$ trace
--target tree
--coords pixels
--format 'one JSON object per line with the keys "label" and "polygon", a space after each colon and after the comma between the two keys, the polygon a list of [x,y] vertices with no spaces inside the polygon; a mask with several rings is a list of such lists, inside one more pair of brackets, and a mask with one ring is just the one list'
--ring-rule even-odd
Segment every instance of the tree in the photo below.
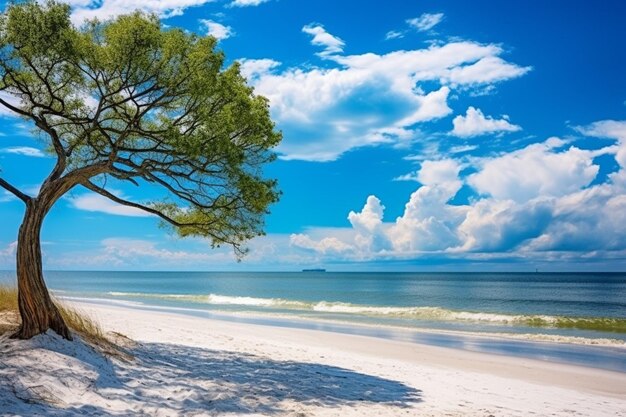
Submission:
{"label": "tree", "polygon": [[[40,233],[45,216],[60,198],[75,187],[81,186],[121,204],[149,212],[182,236],[206,237],[213,246],[231,245],[239,258],[245,253],[244,241],[263,233],[263,217],[269,205],[279,199],[275,180],[263,178],[262,166],[276,157],[271,150],[281,139],[270,118],[267,99],[255,95],[241,75],[237,62],[224,69],[224,55],[216,49],[216,40],[175,29],[162,29],[158,18],[137,12],[108,22],[91,21],[78,28],[71,24],[69,6],[53,1],[44,4],[32,1],[9,6],[0,18],[0,105],[32,123],[56,159],[54,167],[42,184],[38,195],[30,196],[0,177],[0,185],[25,203],[25,214],[19,230],[17,252],[18,297],[21,325],[14,337],[29,338],[50,329],[70,340],[71,334],[50,297],[43,278]],[[151,184],[163,191],[164,198],[150,203],[129,201],[116,196],[106,184],[122,180],[142,187]]]}

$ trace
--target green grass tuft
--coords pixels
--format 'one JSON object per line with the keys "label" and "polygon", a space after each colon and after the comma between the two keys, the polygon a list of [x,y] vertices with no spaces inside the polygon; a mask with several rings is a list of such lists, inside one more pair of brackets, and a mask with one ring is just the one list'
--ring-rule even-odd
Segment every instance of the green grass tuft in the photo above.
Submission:
{"label": "green grass tuft", "polygon": [[[129,353],[124,351],[119,345],[108,339],[99,324],[91,318],[85,313],[66,306],[57,300],[53,300],[59,310],[65,322],[73,333],[78,335],[84,340],[104,353],[110,355],[128,359],[132,358]],[[0,335],[9,332],[15,331],[19,325],[18,303],[17,288],[0,285]],[[115,340],[120,340],[127,344],[128,339],[121,335],[114,335]]]}

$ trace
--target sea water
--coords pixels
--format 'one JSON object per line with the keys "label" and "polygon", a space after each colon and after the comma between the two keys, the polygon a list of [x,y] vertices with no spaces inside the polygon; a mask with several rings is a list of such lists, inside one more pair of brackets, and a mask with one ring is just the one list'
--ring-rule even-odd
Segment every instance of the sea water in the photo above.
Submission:
{"label": "sea water", "polygon": [[[49,271],[44,274],[49,287],[57,298],[108,304],[121,304],[135,309],[165,311],[239,322],[330,331],[482,352],[588,366],[626,373],[626,273],[402,273],[266,272],[103,272]],[[0,284],[15,285],[15,271],[0,271]]]}
{"label": "sea water", "polygon": [[[45,275],[49,288],[59,296],[73,298],[93,298],[132,302],[156,306],[206,310],[218,313],[319,320],[393,327],[420,328],[485,333],[538,335],[626,341],[626,273],[346,273],[322,272],[105,272],[47,271]],[[0,272],[0,282],[15,283],[15,271]]]}

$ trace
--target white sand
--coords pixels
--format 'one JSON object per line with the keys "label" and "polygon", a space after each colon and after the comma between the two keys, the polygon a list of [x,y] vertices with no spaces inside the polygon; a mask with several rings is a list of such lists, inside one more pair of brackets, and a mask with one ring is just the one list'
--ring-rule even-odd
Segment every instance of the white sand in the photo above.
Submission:
{"label": "white sand", "polygon": [[0,415],[47,416],[145,415],[150,416],[386,416],[572,416],[626,416],[626,374],[530,360],[482,354],[351,335],[227,322],[159,312],[146,312],[123,307],[76,303],[78,307],[101,322],[105,330],[120,332],[139,342],[132,350],[136,360],[130,362],[105,358],[80,342],[66,342],[53,335],[44,335],[25,342],[0,338]]}

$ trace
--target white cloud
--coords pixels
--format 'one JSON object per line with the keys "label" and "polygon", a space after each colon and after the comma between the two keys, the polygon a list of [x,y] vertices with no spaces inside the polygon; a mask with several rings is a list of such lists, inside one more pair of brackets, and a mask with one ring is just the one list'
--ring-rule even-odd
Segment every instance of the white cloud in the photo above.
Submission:
{"label": "white cloud", "polygon": [[72,21],[76,24],[81,24],[84,20],[97,18],[101,20],[106,20],[114,18],[120,15],[131,13],[137,10],[152,14],[155,14],[162,18],[182,15],[185,9],[190,7],[199,6],[215,0],[143,0],[140,2],[132,2],[124,0],[74,0],[69,3],[73,6],[72,17]]}
{"label": "white cloud", "polygon": [[507,132],[513,132],[520,131],[522,127],[509,123],[507,115],[502,119],[495,119],[490,116],[484,116],[481,110],[470,106],[467,110],[465,116],[459,115],[453,119],[453,129],[451,132],[452,135],[465,138],[483,135],[492,133]]}
{"label": "white cloud", "polygon": [[93,4],[93,0],[66,0],[63,2],[73,7],[87,7]]}
{"label": "white cloud", "polygon": [[[385,207],[376,196],[370,195],[360,211],[350,211],[348,218],[351,227],[337,228],[310,228],[299,234],[267,236],[250,241],[251,255],[244,260],[249,266],[270,265],[320,265],[336,262],[378,261],[400,259],[445,259],[489,261],[494,259],[515,258],[536,261],[624,258],[626,254],[626,235],[622,226],[626,223],[626,168],[620,167],[605,183],[591,185],[599,170],[593,159],[601,155],[613,155],[621,150],[621,140],[626,137],[625,122],[606,121],[579,128],[585,134],[602,136],[618,143],[593,150],[583,150],[562,139],[554,138],[497,156],[461,159],[420,160],[421,166],[411,177],[421,184],[409,197],[401,217],[385,220]],[[139,239],[111,239],[103,241],[100,249],[89,258],[94,264],[141,268],[144,264],[201,266],[218,262],[222,265],[233,265],[232,254],[224,249],[208,253],[203,250],[174,250],[172,246]],[[471,187],[480,193],[459,204],[454,201],[462,187]],[[14,249],[8,247],[0,251],[8,259]],[[103,211],[100,203],[87,206]],[[468,175],[463,174],[467,167],[476,171]],[[56,266],[72,266],[66,258],[66,265],[59,261]]]}
{"label": "white cloud", "polygon": [[447,205],[448,201],[453,198],[461,187],[462,183],[458,177],[461,167],[456,161],[447,159],[436,161],[424,161],[417,175],[417,180],[424,185],[412,194],[402,216],[396,219],[395,224],[389,228],[389,236],[395,251],[405,252],[441,250],[457,244],[458,240],[454,230],[462,220],[466,210],[465,207]]}
{"label": "white cloud", "polygon": [[[626,252],[626,233],[622,232],[626,219],[626,167],[610,174],[606,183],[591,185],[599,172],[593,158],[620,153],[621,141],[626,138],[626,122],[604,121],[577,129],[585,134],[615,139],[619,143],[592,150],[582,150],[561,139],[553,138],[499,156],[468,159],[464,161],[448,159],[422,161],[420,169],[400,179],[418,181],[422,185],[411,195],[402,215],[390,222],[384,220],[382,203],[374,196],[369,196],[361,213],[350,212],[349,219],[352,226],[340,232],[331,230],[324,234],[318,234],[307,243],[313,248],[322,239],[334,238],[355,249],[339,254],[325,254],[330,259],[353,260],[366,259],[413,259],[432,256],[487,260],[504,256],[528,259],[585,259],[623,257]],[[463,185],[470,186],[480,193],[463,204],[451,203]],[[477,171],[463,178],[461,173],[466,166]]]}
{"label": "white cloud", "polygon": [[456,154],[473,151],[474,150],[479,148],[479,146],[477,145],[458,145],[460,146],[455,146],[450,148],[449,151],[450,154]]}
{"label": "white cloud", "polygon": [[623,226],[626,221],[626,194],[623,185],[603,184],[576,192],[556,200],[553,206],[553,219],[538,238],[528,242],[526,250],[533,251],[570,251],[578,254],[588,252],[592,256],[612,251],[622,252],[626,251],[626,235],[623,231]]}
{"label": "white cloud", "polygon": [[14,154],[31,157],[44,157],[48,156],[39,149],[31,147],[21,146],[17,146],[15,147],[11,147],[1,148],[0,151],[2,153],[7,153]]}
{"label": "white cloud", "polygon": [[[503,50],[495,45],[483,45],[471,42],[455,42],[419,50],[393,52],[381,55],[370,53],[358,55],[326,55],[327,59],[338,65],[334,68],[289,68],[278,71],[279,62],[271,60],[246,60],[241,65],[258,93],[267,97],[270,101],[273,117],[284,134],[284,139],[279,148],[282,158],[321,161],[334,160],[347,151],[358,147],[384,143],[395,144],[411,142],[416,135],[416,125],[447,116],[451,111],[446,100],[454,88],[457,94],[472,88],[523,75],[528,69],[500,60],[503,70],[492,72],[494,78],[470,71],[459,73],[460,69],[474,66],[489,57],[497,57]],[[436,83],[440,86],[424,92],[420,86],[422,82]]]}
{"label": "white cloud", "polygon": [[[40,185],[29,185],[25,186],[23,185],[16,187],[21,191],[28,196],[34,196],[38,195],[40,189]],[[19,201],[16,196],[12,193],[4,189],[0,189],[0,203],[4,202]]]}
{"label": "white cloud", "polygon": [[57,256],[49,256],[44,259],[44,265],[53,267],[89,269],[105,267],[109,269],[113,268],[142,269],[157,267],[167,269],[174,267],[178,269],[186,267],[202,268],[220,262],[233,262],[233,256],[225,250],[210,250],[209,244],[205,242],[198,247],[192,244],[193,250],[177,248],[180,246],[186,246],[190,242],[150,240],[121,237],[112,237],[101,240],[97,247],[83,249],[77,253],[66,250]]}
{"label": "white cloud", "polygon": [[605,120],[603,121],[596,122],[588,126],[578,127],[575,129],[588,136],[616,139],[619,144],[619,148],[616,154],[616,160],[622,168],[626,168],[626,121]]}
{"label": "white cloud", "polygon": [[322,25],[312,23],[303,27],[302,30],[303,32],[313,36],[311,43],[314,45],[324,47],[324,50],[318,55],[323,56],[326,56],[343,52],[344,41],[337,37],[327,32]]}
{"label": "white cloud", "polygon": [[417,177],[418,181],[424,185],[444,185],[453,192],[456,192],[461,186],[461,182],[459,179],[459,173],[461,169],[461,165],[457,161],[450,159],[442,159],[444,160],[430,161],[424,161],[422,164]]}
{"label": "white cloud", "polygon": [[348,219],[354,228],[358,231],[374,232],[382,223],[382,219],[385,207],[381,203],[379,199],[372,195],[370,195],[367,200],[361,212],[357,213],[353,211],[348,214]]}
{"label": "white cloud", "polygon": [[167,261],[173,261],[206,260],[211,259],[211,254],[204,252],[190,252],[181,250],[175,251],[162,248],[158,248],[156,243],[152,241],[138,239],[118,238],[108,238],[101,241],[105,254],[120,259],[143,257],[156,258]]}
{"label": "white cloud", "polygon": [[[230,269],[241,270],[247,268],[255,270],[269,268],[273,270],[286,269],[293,270],[293,265],[300,267],[316,264],[318,253],[313,249],[300,248],[290,243],[290,236],[283,234],[271,234],[250,240],[248,246],[250,251],[241,263],[237,262],[231,247],[211,248],[209,242],[204,239],[196,238],[179,239],[163,236],[153,236],[149,238],[111,237],[93,243],[82,241],[80,251],[72,245],[64,247],[63,242],[58,242],[55,246],[57,252],[44,258],[45,267],[69,269],[107,269],[141,270],[157,268],[163,270],[203,270]],[[14,265],[14,257],[3,262],[0,249],[0,265]],[[327,250],[327,255],[332,256],[340,253]],[[317,231],[313,235],[317,237]]]}
{"label": "white cloud", "polygon": [[270,0],[233,0],[229,5],[229,7],[244,7],[257,6],[263,3],[265,3],[269,1]]}
{"label": "white cloud", "polygon": [[419,32],[425,32],[430,30],[441,22],[444,18],[444,13],[438,13],[434,14],[424,13],[419,17],[411,19],[405,20],[406,24],[410,27],[410,29],[400,30],[392,30],[386,33],[385,40],[404,38],[410,30],[416,30]]}
{"label": "white cloud", "polygon": [[[101,195],[93,193],[73,197],[69,197],[68,199],[73,207],[77,209],[92,212],[98,212],[122,216],[137,217],[149,217],[153,215],[142,210],[132,207],[119,204]],[[119,192],[108,190],[121,198],[125,198],[119,195]]]}
{"label": "white cloud", "polygon": [[[370,196],[361,212],[350,212],[348,217],[354,229],[336,228],[312,228],[303,233],[290,235],[289,243],[290,247],[303,250],[316,256],[312,259],[308,258],[309,263],[319,262],[325,258],[331,258],[335,257],[355,259],[362,258],[362,254],[384,250],[388,245],[382,226],[382,217],[384,208],[376,197]],[[326,237],[327,233],[334,236]],[[307,260],[301,258],[300,262]]]}
{"label": "white cloud", "polygon": [[512,200],[483,199],[478,201],[469,208],[462,223],[458,226],[457,235],[463,243],[455,248],[449,248],[454,252],[469,252],[473,251],[492,252],[500,252],[513,249],[521,243],[529,239],[536,238],[542,234],[549,223],[552,219],[554,200],[544,199],[537,199],[518,203]]}
{"label": "white cloud", "polygon": [[409,172],[411,173],[404,174],[393,178],[392,181],[407,181],[418,182],[418,177],[417,172]]}
{"label": "white cloud", "polygon": [[484,158],[479,162],[480,168],[478,172],[469,176],[468,183],[481,193],[490,195],[499,200],[513,200],[519,202],[524,202],[540,196],[555,197],[566,195],[581,189],[591,183],[598,173],[599,166],[593,164],[594,153],[582,150],[572,146],[565,150],[560,152],[554,149],[566,144],[558,138],[552,138],[543,143],[534,144],[513,152],[492,158]]}
{"label": "white cloud", "polygon": [[0,190],[0,203],[13,201],[16,200],[16,197],[11,193],[10,192],[3,189],[4,190]]}
{"label": "white cloud", "polygon": [[506,62],[502,58],[495,56],[487,56],[470,65],[462,66],[451,69],[447,75],[449,82],[461,85],[474,85],[495,82],[518,77],[529,71],[531,67],[522,67]]}
{"label": "white cloud", "polygon": [[361,212],[357,212],[351,211],[348,216],[348,219],[356,233],[354,240],[357,247],[366,252],[376,252],[387,249],[389,245],[383,226],[383,216],[385,208],[377,197],[370,195],[367,200]]}
{"label": "white cloud", "polygon": [[393,31],[386,32],[388,33],[385,36],[385,40],[397,39],[402,38],[405,36],[404,32],[391,30]]}
{"label": "white cloud", "polygon": [[260,77],[261,75],[270,73],[276,67],[280,66],[280,63],[274,60],[270,59],[241,59],[239,61],[241,74],[249,80],[251,80]]}
{"label": "white cloud", "polygon": [[351,250],[352,246],[345,243],[334,237],[324,238],[318,241],[315,241],[305,234],[292,234],[290,237],[290,244],[300,248],[312,250],[316,252],[324,254],[335,253],[339,253]]}
{"label": "white cloud", "polygon": [[5,247],[6,248],[0,249],[0,256],[5,256],[14,257],[16,253],[17,247],[17,241],[14,241],[10,243]]}
{"label": "white cloud", "polygon": [[421,16],[407,20],[407,23],[418,31],[422,32],[430,30],[437,25],[442,21],[444,17],[444,13],[437,13],[433,14],[429,13],[425,13],[421,15]]}
{"label": "white cloud", "polygon": [[207,35],[212,36],[218,40],[223,40],[228,38],[234,35],[232,28],[219,23],[212,20],[206,19],[200,19],[200,23],[205,26]]}
{"label": "white cloud", "polygon": [[[21,104],[21,100],[13,95],[8,93],[5,91],[0,91],[0,98],[6,102],[10,105],[20,108]],[[0,117],[16,118],[20,116],[19,115],[6,107],[0,104]]]}
{"label": "white cloud", "polygon": [[13,241],[3,248],[0,247],[0,267],[4,269],[14,269],[15,267],[16,259],[17,241]]}

